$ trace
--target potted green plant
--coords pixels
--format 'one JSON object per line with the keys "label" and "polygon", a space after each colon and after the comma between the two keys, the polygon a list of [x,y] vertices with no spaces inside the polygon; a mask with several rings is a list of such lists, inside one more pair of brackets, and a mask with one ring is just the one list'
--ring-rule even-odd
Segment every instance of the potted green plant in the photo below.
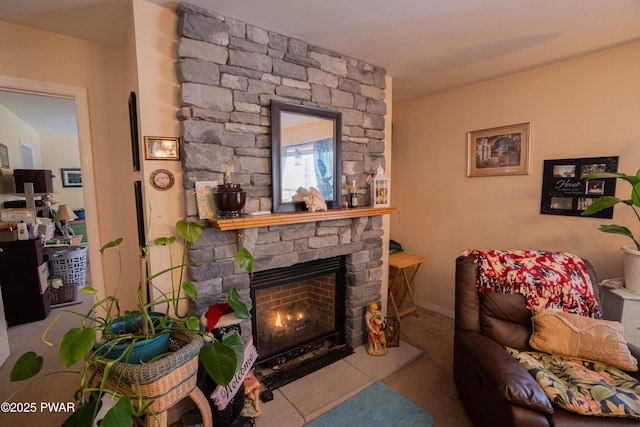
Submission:
{"label": "potted green plant", "polygon": [[[93,425],[104,396],[111,395],[119,397],[118,403],[107,412],[100,425],[104,427],[131,425],[132,418],[153,411],[153,400],[148,399],[141,390],[141,377],[148,374],[155,383],[164,373],[160,370],[168,370],[167,375],[176,375],[177,367],[189,362],[190,369],[198,369],[196,357],[214,381],[226,387],[243,362],[244,343],[238,334],[230,334],[205,346],[201,337],[207,332],[200,330],[200,318],[179,313],[180,301],[190,298],[199,298],[192,283],[183,280],[185,267],[223,260],[214,258],[195,262],[186,262],[187,243],[196,243],[203,234],[204,226],[200,223],[181,220],[176,224],[177,233],[184,241],[181,262],[175,266],[170,254],[170,266],[152,275],[141,274],[137,289],[138,309],[134,312],[121,312],[117,293],[121,282],[122,266],[120,261],[119,279],[113,294],[96,300],[87,313],[65,310],[52,320],[43,334],[43,341],[50,345],[45,339],[48,332],[60,316],[69,313],[80,316],[82,326],[72,328],[64,334],[59,344],[59,359],[67,369],[84,360],[80,371],[61,371],[57,373],[72,372],[81,374],[81,388],[75,393],[76,411],[66,420],[65,425]],[[42,368],[44,357],[28,351],[16,363],[11,372],[11,381],[30,380],[34,382],[47,376],[36,376]],[[159,356],[138,356],[134,350],[136,346],[149,347],[149,341],[160,339],[166,342],[170,336],[176,339],[173,351],[162,350]],[[154,280],[165,275],[171,275],[171,290],[160,293],[160,297],[148,303],[144,295],[147,285],[154,287]],[[239,319],[249,319],[250,314],[235,288],[231,288],[224,303],[228,304]],[[251,274],[253,268],[253,256],[243,247],[236,253],[235,260]],[[116,248],[121,262],[120,246],[122,237],[104,245],[101,249],[102,256],[108,248]],[[155,239],[154,245],[170,247],[176,238],[172,236]],[[96,294],[94,289],[88,287],[80,291]],[[147,257],[148,250],[145,246],[143,259]],[[115,354],[114,347],[121,347]],[[179,277],[174,281],[174,273]]]}
{"label": "potted green plant", "polygon": [[[585,176],[586,180],[614,178],[628,182],[631,186],[631,193],[629,199],[622,199],[612,196],[602,196],[596,199],[581,215],[589,216],[618,204],[622,203],[630,207],[636,219],[640,222],[640,214],[637,208],[640,207],[640,169],[635,175],[628,175],[624,173],[612,172],[595,172]],[[633,233],[628,227],[612,224],[603,224],[598,228],[603,232],[622,235],[632,239],[634,245],[622,245],[622,249],[625,255],[624,262],[624,269],[625,287],[634,292],[640,293],[640,243]]]}

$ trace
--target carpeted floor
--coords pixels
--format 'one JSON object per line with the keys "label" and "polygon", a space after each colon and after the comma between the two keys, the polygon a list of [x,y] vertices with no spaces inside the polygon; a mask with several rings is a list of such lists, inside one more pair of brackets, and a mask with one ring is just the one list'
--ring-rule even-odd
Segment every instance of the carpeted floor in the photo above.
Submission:
{"label": "carpeted floor", "polygon": [[431,414],[435,421],[434,427],[471,427],[472,423],[468,418],[456,391],[453,381],[453,337],[454,319],[418,306],[417,316],[412,313],[402,317],[401,322],[401,344],[405,341],[423,351],[423,355],[417,360],[385,379],[385,384]]}
{"label": "carpeted floor", "polygon": [[434,421],[431,415],[407,399],[380,382],[375,382],[369,387],[323,415],[307,424],[308,427],[355,427],[388,426],[396,425],[403,426],[412,426],[431,427]]}

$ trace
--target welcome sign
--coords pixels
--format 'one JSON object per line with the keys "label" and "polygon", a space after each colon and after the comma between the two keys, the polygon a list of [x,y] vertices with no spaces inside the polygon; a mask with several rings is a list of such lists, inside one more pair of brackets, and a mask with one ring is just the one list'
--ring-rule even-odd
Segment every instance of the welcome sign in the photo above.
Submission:
{"label": "welcome sign", "polygon": [[245,346],[244,356],[244,360],[241,368],[232,379],[226,387],[218,385],[210,397],[214,402],[219,410],[224,410],[227,406],[232,398],[235,396],[247,375],[251,370],[258,356],[257,350],[253,344],[253,340],[251,338]]}

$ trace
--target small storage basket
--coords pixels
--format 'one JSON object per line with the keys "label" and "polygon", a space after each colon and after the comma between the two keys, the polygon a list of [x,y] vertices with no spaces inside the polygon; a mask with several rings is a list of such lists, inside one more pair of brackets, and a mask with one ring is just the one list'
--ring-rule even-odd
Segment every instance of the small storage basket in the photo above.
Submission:
{"label": "small storage basket", "polygon": [[86,284],[86,271],[87,247],[79,247],[56,253],[50,258],[51,275],[60,277],[65,284],[74,284],[78,287],[84,287]]}
{"label": "small storage basket", "polygon": [[74,301],[77,299],[78,287],[74,283],[65,285],[61,288],[55,289],[50,287],[51,305],[60,304]]}

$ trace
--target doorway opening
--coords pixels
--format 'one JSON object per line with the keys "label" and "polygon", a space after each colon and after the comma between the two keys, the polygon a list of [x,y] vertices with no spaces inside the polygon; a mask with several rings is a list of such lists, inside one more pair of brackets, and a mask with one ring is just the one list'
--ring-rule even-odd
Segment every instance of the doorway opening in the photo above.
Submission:
{"label": "doorway opening", "polygon": [[[36,95],[50,99],[63,99],[72,101],[75,114],[75,125],[77,136],[80,165],[82,176],[82,202],[85,210],[86,224],[86,232],[90,241],[101,242],[98,226],[98,215],[93,167],[87,92],[86,88],[18,78],[0,75],[0,91],[16,94]],[[104,286],[102,266],[100,259],[99,244],[89,245],[88,251],[89,259],[99,260],[91,264],[90,274],[91,285],[99,292],[104,292]],[[38,154],[34,152],[37,164]],[[12,163],[11,168],[19,168]],[[20,155],[16,153],[16,161]],[[56,175],[61,175],[58,170]]]}

